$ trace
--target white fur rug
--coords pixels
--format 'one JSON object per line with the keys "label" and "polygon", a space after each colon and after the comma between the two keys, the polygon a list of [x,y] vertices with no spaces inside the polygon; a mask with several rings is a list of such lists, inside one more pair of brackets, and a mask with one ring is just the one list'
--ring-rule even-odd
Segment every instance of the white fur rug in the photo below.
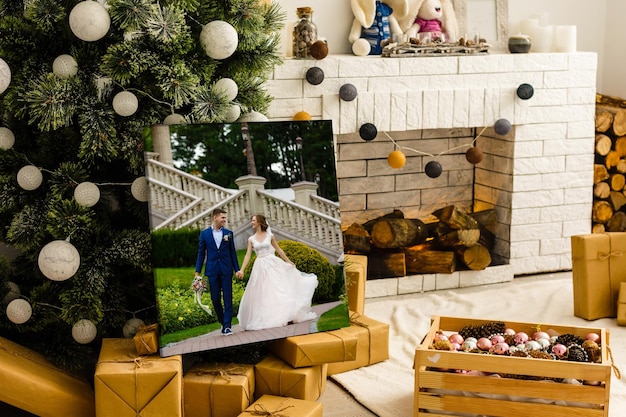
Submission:
{"label": "white fur rug", "polygon": [[[479,287],[439,291],[417,294],[371,299],[366,300],[365,316],[390,324],[390,360],[333,376],[331,377],[344,387],[362,404],[380,417],[409,417],[413,415],[414,374],[412,367],[415,349],[428,331],[431,316],[435,315],[507,321],[530,322],[605,328],[610,329],[610,345],[616,365],[622,374],[626,374],[626,328],[617,326],[615,319],[602,319],[588,322],[573,315],[573,293],[571,272],[515,278],[512,282]],[[626,408],[626,375],[620,380],[613,374],[611,384],[609,417],[623,416]]]}

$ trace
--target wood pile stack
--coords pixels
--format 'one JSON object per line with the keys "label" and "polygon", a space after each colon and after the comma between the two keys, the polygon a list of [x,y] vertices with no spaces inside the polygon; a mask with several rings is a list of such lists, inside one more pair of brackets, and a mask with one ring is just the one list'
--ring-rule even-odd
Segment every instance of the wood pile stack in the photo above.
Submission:
{"label": "wood pile stack", "polygon": [[457,270],[483,270],[492,263],[491,252],[495,243],[496,210],[487,210],[474,213],[465,213],[453,206],[447,206],[432,213],[439,221],[426,224],[418,219],[405,218],[401,211],[397,210],[362,224],[354,223],[343,232],[344,242],[344,252],[348,254],[368,255],[368,279],[388,278],[427,273],[451,273]]}
{"label": "wood pile stack", "polygon": [[626,231],[626,101],[613,97],[598,94],[596,98],[595,140],[594,193],[592,212],[592,232],[594,233]]}

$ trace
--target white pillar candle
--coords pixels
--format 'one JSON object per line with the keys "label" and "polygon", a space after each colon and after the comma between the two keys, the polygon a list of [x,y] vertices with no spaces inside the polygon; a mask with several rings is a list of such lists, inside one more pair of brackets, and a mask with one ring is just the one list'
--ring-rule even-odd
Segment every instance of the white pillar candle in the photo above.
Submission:
{"label": "white pillar candle", "polygon": [[577,27],[574,25],[565,25],[563,26],[556,26],[554,30],[554,44],[555,52],[575,52],[577,49]]}
{"label": "white pillar candle", "polygon": [[538,26],[535,30],[535,37],[530,39],[532,44],[531,49],[534,52],[550,52],[553,50],[554,26]]}

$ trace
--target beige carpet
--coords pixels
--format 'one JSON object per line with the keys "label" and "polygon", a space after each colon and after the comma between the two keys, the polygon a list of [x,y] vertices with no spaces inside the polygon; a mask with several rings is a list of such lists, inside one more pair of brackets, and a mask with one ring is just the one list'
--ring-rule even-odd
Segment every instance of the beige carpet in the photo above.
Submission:
{"label": "beige carpet", "polygon": [[[428,331],[430,318],[434,315],[549,324],[588,327],[601,327],[610,329],[610,345],[616,365],[622,374],[626,374],[626,328],[617,326],[615,319],[602,319],[590,322],[573,316],[573,294],[571,273],[567,272],[514,279],[510,283],[391,297],[367,299],[364,315],[390,324],[390,359],[385,362],[331,376],[361,403],[380,417],[409,417],[413,415],[414,374],[412,364],[416,347]],[[623,416],[626,408],[626,375],[620,380],[613,374],[611,384],[609,417]]]}

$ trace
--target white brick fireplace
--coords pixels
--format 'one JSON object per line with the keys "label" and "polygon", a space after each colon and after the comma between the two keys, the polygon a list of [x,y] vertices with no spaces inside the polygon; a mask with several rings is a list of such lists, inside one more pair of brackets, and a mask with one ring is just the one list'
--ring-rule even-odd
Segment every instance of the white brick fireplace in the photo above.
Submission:
{"label": "white brick fireplace", "polygon": [[[289,59],[275,69],[268,86],[269,93],[275,97],[268,115],[271,120],[291,120],[296,111],[306,111],[315,119],[332,119],[335,136],[342,225],[365,221],[398,208],[408,217],[425,218],[434,210],[450,203],[476,210],[495,208],[498,215],[498,237],[495,251],[502,264],[482,271],[463,271],[450,274],[434,274],[368,281],[367,297],[486,284],[511,280],[514,276],[571,269],[570,236],[590,232],[593,176],[596,57],[594,53],[571,53],[497,54],[474,56],[386,58],[376,57],[330,56],[321,61]],[[386,157],[394,148],[393,140],[404,149],[408,161],[402,169],[394,170],[387,163]],[[465,161],[465,151],[477,133],[482,133],[476,143],[485,154],[482,162],[474,166]],[[324,71],[325,79],[320,85],[310,85],[305,78],[306,70],[316,65]],[[359,126],[369,122],[378,128],[378,136],[372,141],[363,141],[358,134]],[[424,172],[425,163],[436,158],[444,168],[441,177],[429,178]],[[350,102],[339,99],[339,89],[346,83],[354,84],[358,92],[357,98]],[[501,117],[511,122],[513,128],[507,136],[496,135],[492,127]],[[515,92],[522,83],[532,85],[535,94],[528,100],[521,100]]]}

